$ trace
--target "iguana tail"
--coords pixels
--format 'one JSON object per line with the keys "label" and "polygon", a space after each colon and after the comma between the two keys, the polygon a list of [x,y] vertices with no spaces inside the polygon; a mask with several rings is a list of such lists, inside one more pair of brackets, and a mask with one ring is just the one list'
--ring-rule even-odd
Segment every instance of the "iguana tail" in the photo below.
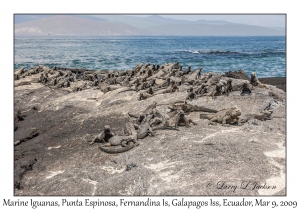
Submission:
{"label": "iguana tail", "polygon": [[128,87],[124,89],[117,92],[116,95],[123,92],[130,91],[136,91]]}
{"label": "iguana tail", "polygon": [[205,112],[216,113],[219,111],[211,109],[208,108],[195,106],[195,111],[200,111]]}
{"label": "iguana tail", "polygon": [[166,126],[164,126],[159,126],[161,125],[152,127],[153,132],[155,130],[174,130],[181,131],[179,129],[169,126],[164,125]]}
{"label": "iguana tail", "polygon": [[128,112],[128,114],[130,117],[139,118],[139,115],[135,115]]}
{"label": "iguana tail", "polygon": [[123,147],[114,148],[110,147],[105,147],[99,146],[99,149],[103,151],[104,152],[112,154],[118,153],[122,153],[128,151],[133,148],[139,145],[139,143],[138,142],[134,144],[133,142],[129,142],[127,146]]}
{"label": "iguana tail", "polygon": [[167,105],[179,103],[185,103],[185,101],[181,100],[180,101],[176,101],[171,103],[165,104],[158,104],[155,106]]}
{"label": "iguana tail", "polygon": [[213,118],[214,115],[208,114],[200,114],[200,119],[209,119],[209,120]]}

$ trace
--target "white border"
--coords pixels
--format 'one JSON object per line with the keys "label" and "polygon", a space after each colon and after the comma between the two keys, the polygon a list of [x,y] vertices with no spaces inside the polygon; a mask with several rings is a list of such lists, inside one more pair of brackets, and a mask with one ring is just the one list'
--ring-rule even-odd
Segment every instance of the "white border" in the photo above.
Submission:
{"label": "white border", "polygon": [[[13,197],[13,119],[13,76],[12,72],[13,68],[13,14],[16,13],[139,13],[198,13],[274,13],[287,14],[287,123],[287,158],[288,162],[287,167],[287,197],[261,197],[267,200],[275,200],[278,202],[282,200],[298,200],[300,187],[298,178],[299,174],[299,140],[297,137],[299,128],[298,112],[299,103],[297,98],[299,97],[298,88],[293,86],[297,84],[299,80],[299,23],[299,16],[298,5],[296,1],[254,0],[249,1],[231,0],[224,1],[220,0],[198,1],[170,1],[152,0],[151,2],[127,0],[123,1],[110,0],[105,2],[101,1],[66,1],[56,0],[48,1],[28,0],[26,1],[17,0],[13,1],[6,1],[1,3],[1,17],[0,21],[1,27],[0,39],[1,45],[1,80],[0,84],[1,98],[1,146],[1,185],[0,208],[5,209],[9,207],[3,207],[3,199],[11,199],[15,200],[19,199],[29,200],[29,197]],[[61,200],[61,197],[51,197],[37,198],[37,200]],[[228,199],[236,200],[240,200],[240,197],[228,197]],[[227,197],[214,197],[219,201]],[[246,199],[255,200],[251,196]],[[185,206],[178,209],[187,209]],[[201,197],[206,200],[209,197]],[[114,197],[113,200],[119,200]]]}

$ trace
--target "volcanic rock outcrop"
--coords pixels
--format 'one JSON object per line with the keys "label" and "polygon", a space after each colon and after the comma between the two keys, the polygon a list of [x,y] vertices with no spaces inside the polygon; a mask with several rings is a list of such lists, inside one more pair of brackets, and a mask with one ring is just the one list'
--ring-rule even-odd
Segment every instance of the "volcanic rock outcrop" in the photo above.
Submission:
{"label": "volcanic rock outcrop", "polygon": [[[219,74],[204,72],[199,68],[193,71],[190,66],[186,69],[177,63],[155,65],[147,64],[138,64],[135,68],[126,71],[106,70],[93,70],[38,66],[29,70],[21,69],[14,72],[14,123],[14,177],[15,195],[131,195],[285,195],[286,152],[286,95],[284,91],[268,84],[262,87],[252,86],[248,76],[241,71]],[[126,152],[110,154],[99,149],[104,143],[89,144],[108,124],[114,135],[135,138],[141,128],[146,122],[151,131],[141,138],[137,138],[138,144]],[[132,123],[136,129],[133,133],[128,133],[125,128],[126,123]],[[218,113],[223,113],[220,119],[210,122],[208,115],[219,116]],[[229,117],[231,113],[223,110],[240,110],[235,118]],[[264,113],[269,113],[267,118],[259,117]],[[172,129],[156,129],[161,127],[167,127]],[[156,104],[150,109],[146,109],[152,104]],[[246,86],[248,91],[242,91]]]}

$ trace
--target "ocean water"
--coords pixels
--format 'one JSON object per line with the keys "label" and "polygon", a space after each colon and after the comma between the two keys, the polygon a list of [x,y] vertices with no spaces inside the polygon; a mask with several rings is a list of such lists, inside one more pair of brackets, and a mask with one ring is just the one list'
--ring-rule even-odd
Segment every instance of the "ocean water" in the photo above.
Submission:
{"label": "ocean water", "polygon": [[60,67],[83,68],[94,70],[106,69],[125,70],[132,69],[139,63],[161,64],[178,61],[185,69],[189,64],[193,70],[202,67],[202,72],[208,72],[223,73],[230,70],[234,71],[242,69],[250,76],[251,72],[255,71],[258,77],[286,77],[286,37],[280,37],[276,36],[268,37],[140,37],[72,37],[46,36],[44,37],[23,37],[15,38],[14,43],[14,68],[17,69],[23,66],[27,69],[42,64],[51,67],[56,66]]}

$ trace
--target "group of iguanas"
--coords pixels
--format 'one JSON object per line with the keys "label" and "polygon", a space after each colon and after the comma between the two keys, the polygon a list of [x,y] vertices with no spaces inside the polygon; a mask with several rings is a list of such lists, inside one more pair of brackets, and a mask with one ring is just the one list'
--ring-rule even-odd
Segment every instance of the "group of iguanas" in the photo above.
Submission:
{"label": "group of iguanas", "polygon": [[[248,114],[242,119],[238,118],[241,114],[241,110],[237,108],[226,109],[219,111],[189,104],[186,102],[178,102],[171,104],[168,107],[171,112],[163,114],[156,109],[156,102],[147,107],[141,114],[137,115],[129,113],[127,114],[131,117],[136,118],[135,122],[130,122],[126,123],[126,131],[123,131],[124,135],[118,135],[114,136],[108,140],[104,140],[111,135],[111,131],[106,132],[106,129],[99,135],[95,137],[91,143],[92,144],[96,142],[104,143],[103,145],[98,147],[103,151],[109,153],[119,153],[127,151],[139,145],[138,139],[142,139],[149,135],[153,136],[155,135],[153,131],[163,129],[178,130],[176,126],[185,126],[189,128],[190,124],[198,125],[190,119],[187,119],[185,115],[190,114],[188,113],[197,111],[202,112],[210,112],[210,114],[200,114],[200,119],[209,119],[209,124],[221,123],[224,126],[228,126],[231,124],[239,124],[247,122],[250,119],[256,119],[264,121],[272,119],[271,118],[272,111],[265,110],[262,114]],[[110,147],[113,146],[118,146],[120,145],[123,147]]]}
{"label": "group of iguanas", "polygon": [[[142,113],[136,114],[128,113],[128,116],[134,118],[134,120],[127,122],[123,131],[123,135],[114,135],[111,131],[108,125],[105,126],[103,131],[97,136],[94,138],[90,144],[97,142],[103,143],[103,145],[99,147],[102,151],[109,153],[118,153],[130,150],[135,146],[139,145],[138,140],[144,138],[149,135],[154,136],[154,131],[166,129],[178,131],[177,126],[190,126],[190,124],[197,124],[191,120],[185,117],[185,112],[196,111],[205,111],[215,113],[218,111],[214,110],[187,104],[184,102],[175,103],[170,106],[171,112],[167,113],[163,113],[157,110],[157,102],[154,102],[146,108]],[[123,147],[110,147],[113,146],[118,146],[120,145]]]}
{"label": "group of iguanas", "polygon": [[[26,71],[24,67],[14,72],[14,79],[18,80],[35,74],[39,74],[39,82],[54,89],[61,88],[74,92],[83,90],[88,88],[95,87],[105,93],[113,90],[120,89],[120,93],[126,91],[135,91],[139,93],[138,100],[145,100],[158,94],[173,93],[179,91],[187,91],[186,100],[192,100],[202,96],[210,96],[215,99],[217,95],[228,94],[233,90],[232,78],[249,78],[242,70],[235,72],[227,72],[224,74],[205,73],[201,74],[202,68],[191,71],[191,65],[182,71],[182,66],[177,62],[162,65],[138,64],[134,69],[125,71],[109,70],[93,70],[55,67],[51,68],[41,65],[30,69]],[[258,80],[254,72],[251,76],[251,84],[255,86],[264,86]],[[245,82],[245,92],[251,92],[250,82]]]}
{"label": "group of iguanas", "polygon": [[[109,153],[119,153],[127,151],[139,145],[139,139],[142,139],[149,135],[154,136],[154,131],[163,129],[178,130],[177,126],[185,126],[189,128],[190,124],[197,125],[193,120],[187,119],[186,115],[190,112],[200,111],[201,112],[210,112],[210,114],[200,114],[200,119],[209,119],[209,124],[214,125],[219,122],[224,126],[228,126],[231,124],[235,124],[239,125],[246,122],[250,119],[256,119],[264,121],[266,120],[270,120],[272,112],[266,110],[261,114],[248,114],[242,119],[238,118],[241,114],[241,110],[237,108],[226,109],[219,111],[189,104],[186,102],[179,102],[171,104],[168,108],[170,109],[170,113],[161,113],[156,108],[157,103],[155,102],[147,107],[141,114],[135,115],[128,112],[129,117],[135,118],[135,121],[127,122],[125,128],[123,131],[123,135],[115,135],[111,132],[110,127],[106,125],[101,133],[93,139],[93,140],[90,144],[97,142],[104,143],[99,148],[103,151]],[[113,146],[121,146],[122,147],[110,147]]]}
{"label": "group of iguanas", "polygon": [[[152,103],[140,114],[136,115],[128,112],[128,116],[135,120],[127,121],[122,135],[115,135],[111,130],[110,126],[106,125],[103,131],[92,140],[91,144],[98,142],[103,143],[99,148],[103,151],[109,153],[118,153],[127,151],[140,144],[137,140],[145,138],[148,135],[154,135],[155,130],[167,129],[178,130],[177,126],[189,126],[197,124],[185,116],[191,112],[209,112],[209,114],[200,114],[200,119],[209,119],[209,124],[221,123],[224,127],[233,124],[241,124],[252,118],[260,120],[270,120],[272,112],[267,110],[260,114],[246,114],[244,119],[238,119],[241,114],[241,110],[236,107],[222,110],[215,110],[194,105],[187,103],[187,100],[193,100],[203,96],[215,98],[220,95],[227,95],[235,89],[240,91],[242,95],[250,94],[254,87],[267,87],[257,79],[255,72],[252,73],[250,78],[241,70],[234,72],[226,72],[225,74],[201,73],[202,67],[192,71],[189,65],[184,71],[178,62],[161,65],[139,64],[131,70],[122,71],[110,70],[109,71],[101,70],[94,71],[90,70],[53,67],[51,69],[45,66],[38,66],[26,71],[22,68],[14,72],[14,79],[17,80],[35,74],[39,74],[39,82],[52,88],[65,88],[66,90],[74,92],[93,87],[100,89],[103,93],[119,89],[118,94],[125,91],[134,91],[138,92],[138,100],[145,100],[159,94],[171,94],[178,91],[182,92],[186,91],[186,96],[183,101],[179,101],[168,105],[169,113],[160,113],[156,107],[163,104]],[[234,79],[243,79],[244,83],[240,87],[236,87],[234,83]]]}

